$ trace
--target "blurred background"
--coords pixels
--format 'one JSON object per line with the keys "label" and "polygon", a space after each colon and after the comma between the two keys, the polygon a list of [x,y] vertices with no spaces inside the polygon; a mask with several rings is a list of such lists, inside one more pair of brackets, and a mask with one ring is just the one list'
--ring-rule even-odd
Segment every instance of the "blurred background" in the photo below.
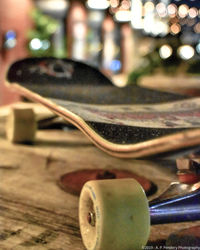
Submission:
{"label": "blurred background", "polygon": [[5,75],[8,65],[18,59],[32,56],[37,57],[50,56],[62,58],[70,58],[82,61],[96,67],[112,79],[117,86],[122,87],[128,84],[138,84],[142,86],[175,92],[186,93],[192,95],[200,95],[200,0],[70,0],[0,0],[0,106],[20,99],[17,95],[9,91],[5,86]]}

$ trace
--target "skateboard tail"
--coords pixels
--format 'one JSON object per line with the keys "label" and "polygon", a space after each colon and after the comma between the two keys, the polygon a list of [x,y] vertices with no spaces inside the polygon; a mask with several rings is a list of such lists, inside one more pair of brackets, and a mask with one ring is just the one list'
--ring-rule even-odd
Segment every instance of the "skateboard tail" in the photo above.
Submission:
{"label": "skateboard tail", "polygon": [[[48,108],[56,114],[62,117],[66,120],[71,123],[79,129],[99,148],[110,155],[122,158],[135,158],[144,157],[180,149],[200,145],[200,129],[189,129],[184,131],[154,139],[134,144],[130,144],[126,145],[113,143],[105,139],[96,132],[81,118],[77,115],[66,109],[56,104],[50,100],[39,95],[21,86],[17,83],[12,83],[12,87],[15,91],[24,96],[35,102],[39,102]],[[8,86],[11,85],[7,82]]]}

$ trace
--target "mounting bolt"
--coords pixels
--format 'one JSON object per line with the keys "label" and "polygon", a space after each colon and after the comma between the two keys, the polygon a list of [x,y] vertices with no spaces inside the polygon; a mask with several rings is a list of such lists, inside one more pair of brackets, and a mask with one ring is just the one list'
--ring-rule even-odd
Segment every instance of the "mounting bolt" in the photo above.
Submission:
{"label": "mounting bolt", "polygon": [[87,218],[88,221],[90,225],[94,227],[96,223],[96,217],[94,212],[89,212]]}

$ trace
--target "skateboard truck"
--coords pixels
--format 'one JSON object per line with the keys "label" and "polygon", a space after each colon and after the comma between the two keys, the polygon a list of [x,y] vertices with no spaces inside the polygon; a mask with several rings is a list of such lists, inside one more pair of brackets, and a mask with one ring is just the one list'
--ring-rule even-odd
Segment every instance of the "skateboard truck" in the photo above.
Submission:
{"label": "skateboard truck", "polygon": [[191,221],[200,219],[200,158],[178,158],[176,162],[178,170],[177,175],[180,182],[171,183],[170,187],[162,194],[157,199],[150,202],[149,204],[151,219],[151,224],[157,224],[175,222]]}
{"label": "skateboard truck", "polygon": [[[200,166],[198,158],[182,158],[177,160],[178,176],[179,182],[173,182],[166,191],[162,193],[159,197],[149,202],[140,185],[134,179],[108,180],[90,181],[83,187],[80,198],[79,213],[80,228],[84,244],[87,249],[108,249],[112,250],[123,249],[143,249],[148,240],[150,229],[150,225],[200,220]],[[115,240],[115,244],[113,244],[113,237]]]}

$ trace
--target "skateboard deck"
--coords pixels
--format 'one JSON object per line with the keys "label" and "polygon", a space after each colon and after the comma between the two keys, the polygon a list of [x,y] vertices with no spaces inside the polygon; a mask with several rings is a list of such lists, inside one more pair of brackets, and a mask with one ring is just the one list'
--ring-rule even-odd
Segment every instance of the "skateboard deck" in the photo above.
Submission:
{"label": "skateboard deck", "polygon": [[104,151],[114,156],[126,158],[132,158],[148,156],[200,145],[200,98],[187,98],[183,96],[151,90],[131,85],[123,88],[119,88],[113,85],[111,81],[96,69],[86,64],[68,59],[42,58],[28,58],[16,62],[9,67],[7,75],[7,83],[11,88],[27,98],[42,104],[80,129],[97,146]]}

